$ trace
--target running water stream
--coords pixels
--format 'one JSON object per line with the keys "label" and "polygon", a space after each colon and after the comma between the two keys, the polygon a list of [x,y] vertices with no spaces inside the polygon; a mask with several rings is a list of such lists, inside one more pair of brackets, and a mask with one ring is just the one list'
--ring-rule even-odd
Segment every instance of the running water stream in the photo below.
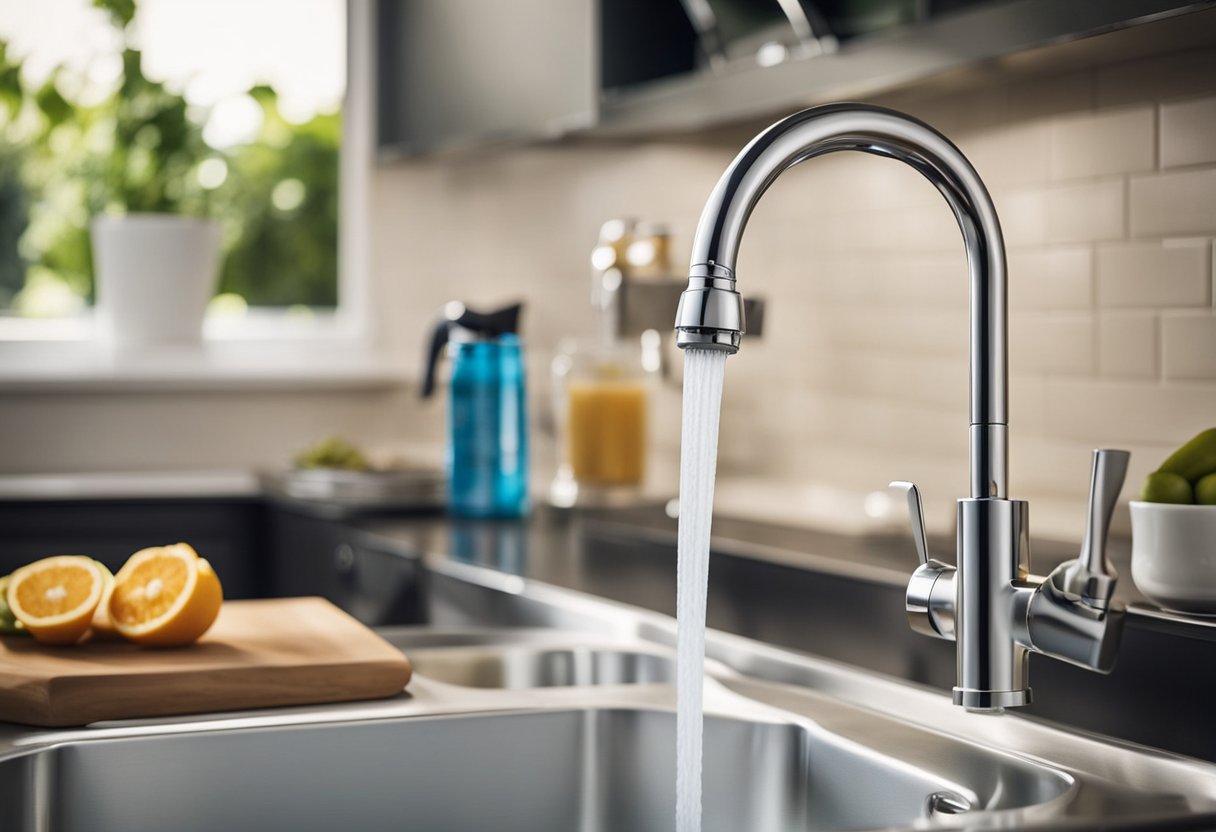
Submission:
{"label": "running water stream", "polygon": [[704,641],[710,538],[721,398],[727,351],[689,348],[684,351],[684,373],[678,547],[677,620],[678,618],[676,832],[701,832]]}

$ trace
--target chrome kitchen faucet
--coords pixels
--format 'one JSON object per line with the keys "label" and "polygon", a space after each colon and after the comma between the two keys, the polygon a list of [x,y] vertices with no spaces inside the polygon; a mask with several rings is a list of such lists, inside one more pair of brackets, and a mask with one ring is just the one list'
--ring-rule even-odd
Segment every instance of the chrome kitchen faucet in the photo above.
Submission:
{"label": "chrome kitchen faucet", "polygon": [[737,252],[748,218],[763,193],[784,171],[801,162],[833,151],[856,150],[901,160],[922,173],[946,199],[961,229],[966,250],[970,285],[970,497],[958,500],[957,567],[928,557],[919,492],[911,483],[892,483],[906,490],[920,564],[907,587],[907,611],[914,630],[957,642],[957,678],[953,702],[973,710],[996,710],[1030,703],[1027,666],[1030,650],[1103,672],[1112,668],[1122,626],[1123,607],[1112,600],[1116,574],[1104,552],[1109,524],[1125,476],[1129,453],[1118,450],[1095,450],[1087,527],[1080,557],[1062,564],[1046,577],[1029,576],[1028,503],[1007,497],[1007,333],[1005,252],[999,223],[991,198],[974,168],[953,143],[928,125],[896,111],[865,105],[836,103],[795,113],[758,134],[739,154],[715,186],[702,213],[693,246],[688,289],[681,296],[676,318],[677,343],[680,348],[737,351],[745,327],[742,297],[735,289]]}

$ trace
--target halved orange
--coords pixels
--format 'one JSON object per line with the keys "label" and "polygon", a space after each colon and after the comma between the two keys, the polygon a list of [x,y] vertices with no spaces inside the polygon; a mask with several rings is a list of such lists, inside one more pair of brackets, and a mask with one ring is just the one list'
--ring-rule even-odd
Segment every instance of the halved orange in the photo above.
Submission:
{"label": "halved orange", "polygon": [[104,586],[101,599],[95,611],[91,624],[93,638],[100,640],[114,640],[120,637],[109,616],[109,603],[113,590],[115,578],[112,572],[103,564],[98,561],[98,565],[102,571],[103,575]]}
{"label": "halved orange", "polygon": [[35,639],[46,644],[73,644],[87,632],[104,591],[105,583],[103,573],[96,562],[85,556],[55,556],[36,561],[14,572],[8,586],[8,603],[13,613]]}
{"label": "halved orange", "polygon": [[222,601],[222,589],[218,578],[206,560],[199,557],[193,548],[183,542],[171,545],[144,549],[132,555],[116,575],[108,607],[110,621],[119,634],[136,643],[159,646],[179,646],[192,643],[204,634],[216,620]]}

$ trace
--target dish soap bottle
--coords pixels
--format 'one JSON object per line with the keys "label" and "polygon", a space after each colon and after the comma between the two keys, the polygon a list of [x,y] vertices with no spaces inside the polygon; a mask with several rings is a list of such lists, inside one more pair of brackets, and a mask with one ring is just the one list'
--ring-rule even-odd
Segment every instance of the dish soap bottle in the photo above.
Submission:
{"label": "dish soap bottle", "polygon": [[480,518],[524,516],[528,510],[528,456],[525,369],[518,331],[521,303],[488,313],[478,313],[455,301],[446,305],[431,335],[421,396],[426,399],[434,393],[437,364],[445,350],[452,359],[447,427],[447,464],[449,509],[456,516]]}

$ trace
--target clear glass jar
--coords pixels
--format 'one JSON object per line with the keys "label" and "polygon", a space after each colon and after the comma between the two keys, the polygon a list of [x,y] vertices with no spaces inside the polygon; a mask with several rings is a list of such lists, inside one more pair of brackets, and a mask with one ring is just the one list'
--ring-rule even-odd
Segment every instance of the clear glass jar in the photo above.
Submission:
{"label": "clear glass jar", "polygon": [[629,502],[639,497],[645,484],[650,447],[650,400],[654,374],[643,370],[640,348],[632,344],[593,347],[569,342],[561,346],[552,366],[559,456],[558,472],[551,490],[551,502],[560,506]]}

